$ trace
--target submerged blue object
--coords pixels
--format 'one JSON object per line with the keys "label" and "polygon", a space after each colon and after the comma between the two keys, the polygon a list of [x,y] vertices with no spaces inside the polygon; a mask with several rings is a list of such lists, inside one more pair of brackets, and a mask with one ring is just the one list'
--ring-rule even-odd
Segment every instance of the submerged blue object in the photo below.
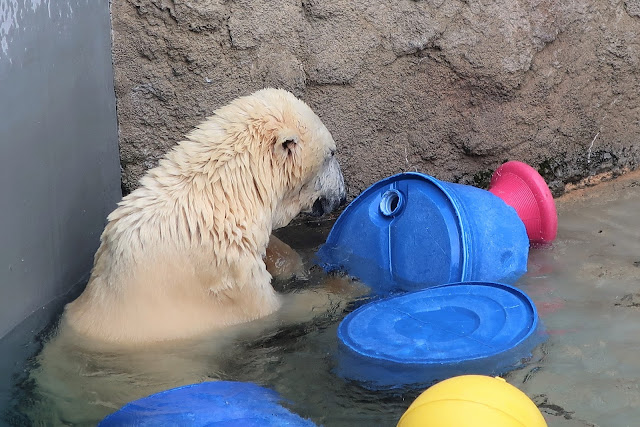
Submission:
{"label": "submerged blue object", "polygon": [[327,270],[343,270],[370,286],[375,292],[383,294],[396,290],[410,291],[447,283],[466,281],[490,281],[513,283],[526,272],[529,243],[525,227],[514,209],[490,192],[471,186],[444,182],[420,173],[403,173],[379,181],[360,194],[344,211],[334,225],[326,241],[317,254],[319,263]]}
{"label": "submerged blue object", "polygon": [[466,282],[439,286],[369,303],[346,316],[338,328],[339,348],[337,373],[344,378],[360,381],[370,388],[389,388],[415,384],[428,384],[434,381],[465,374],[500,375],[518,366],[545,337],[539,326],[537,310],[529,297],[517,288],[504,284],[480,282]]}
{"label": "submerged blue object", "polygon": [[168,390],[128,403],[119,410],[103,419],[98,427],[121,426],[200,426],[258,427],[269,426],[313,427],[315,424],[287,410],[278,403],[282,400],[276,392],[251,383],[218,381],[189,385]]}

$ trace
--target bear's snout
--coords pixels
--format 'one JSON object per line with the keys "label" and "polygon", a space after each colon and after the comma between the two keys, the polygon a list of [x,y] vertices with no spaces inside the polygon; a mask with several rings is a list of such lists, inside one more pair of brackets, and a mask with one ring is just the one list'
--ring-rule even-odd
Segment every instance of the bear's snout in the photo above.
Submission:
{"label": "bear's snout", "polygon": [[333,156],[325,165],[322,171],[317,178],[315,187],[321,193],[312,206],[311,214],[314,216],[321,216],[329,213],[346,203],[346,190],[342,172],[340,167],[336,159]]}
{"label": "bear's snout", "polygon": [[330,198],[322,197],[317,199],[314,203],[312,207],[311,215],[318,217],[330,213],[339,207],[346,203],[346,196],[338,198]]}

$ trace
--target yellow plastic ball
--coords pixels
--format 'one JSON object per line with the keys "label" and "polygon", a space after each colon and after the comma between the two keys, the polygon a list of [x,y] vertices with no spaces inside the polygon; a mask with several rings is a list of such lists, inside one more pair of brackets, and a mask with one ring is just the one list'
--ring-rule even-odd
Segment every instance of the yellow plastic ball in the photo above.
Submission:
{"label": "yellow plastic ball", "polygon": [[422,393],[410,406],[400,419],[397,427],[464,427],[468,426],[479,427],[547,427],[544,418],[536,406],[522,391],[508,383],[503,378],[475,375],[467,375],[451,378],[434,385]]}

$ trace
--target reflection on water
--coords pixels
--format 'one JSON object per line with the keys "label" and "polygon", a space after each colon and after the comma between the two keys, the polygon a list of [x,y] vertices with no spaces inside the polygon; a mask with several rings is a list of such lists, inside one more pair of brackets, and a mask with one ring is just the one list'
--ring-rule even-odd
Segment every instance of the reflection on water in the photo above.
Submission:
{"label": "reflection on water", "polygon": [[[539,406],[550,426],[636,426],[640,410],[640,214],[640,174],[633,174],[582,192],[575,192],[558,200],[559,232],[557,241],[550,247],[533,249],[530,254],[529,271],[517,284],[534,299],[550,335],[549,340],[535,350],[534,357],[523,368],[506,375],[506,379],[529,395]],[[5,422],[15,425],[42,424],[91,425],[126,402],[166,388],[211,379],[250,381],[276,390],[288,400],[287,406],[301,415],[327,426],[393,426],[420,390],[370,391],[334,375],[337,325],[353,305],[344,310],[337,308],[307,323],[290,327],[269,329],[256,325],[200,340],[138,350],[116,352],[76,347],[74,339],[54,339],[39,356],[32,358],[14,379],[12,404],[4,414]],[[279,237],[300,251],[310,267],[314,250],[324,242],[332,221],[301,222],[279,232]],[[276,284],[281,291],[320,285],[323,273],[313,267],[309,279]],[[23,333],[24,342],[32,338],[28,327]]]}
{"label": "reflection on water", "polygon": [[637,426],[640,415],[640,306],[640,189],[640,173],[635,173],[612,182],[570,194],[558,200],[559,222],[558,241],[550,248],[532,251],[529,263],[530,271],[519,284],[535,301],[550,333],[550,340],[543,345],[537,360],[521,371],[508,375],[507,379],[526,393],[540,406],[552,426]]}

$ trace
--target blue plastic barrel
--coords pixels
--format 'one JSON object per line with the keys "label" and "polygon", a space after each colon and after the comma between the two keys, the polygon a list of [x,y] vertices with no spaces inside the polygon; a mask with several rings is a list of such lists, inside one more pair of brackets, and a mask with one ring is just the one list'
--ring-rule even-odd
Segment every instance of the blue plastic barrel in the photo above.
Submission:
{"label": "blue plastic barrel", "polygon": [[523,359],[530,357],[533,349],[547,337],[539,327],[538,315],[535,305],[525,293],[509,285],[484,282],[471,282],[438,286],[376,301],[365,305],[346,316],[338,327],[339,344],[337,374],[342,377],[360,382],[367,388],[394,388],[416,384],[425,385],[454,376],[467,374],[500,375],[520,365]]}
{"label": "blue plastic barrel", "polygon": [[470,186],[444,182],[420,173],[404,173],[381,180],[367,189],[346,208],[334,225],[325,243],[318,252],[318,262],[327,270],[343,270],[356,277],[380,293],[398,290],[410,291],[447,283],[466,281],[490,281],[513,283],[526,272],[529,243],[525,227],[515,210],[498,197],[485,190]]}
{"label": "blue plastic barrel", "polygon": [[314,423],[291,412],[280,405],[281,398],[276,392],[251,383],[219,381],[217,382],[205,382],[171,389],[128,403],[119,410],[103,419],[98,427],[123,426],[187,426],[194,427],[198,426],[259,427],[279,426],[302,427],[314,427]]}

